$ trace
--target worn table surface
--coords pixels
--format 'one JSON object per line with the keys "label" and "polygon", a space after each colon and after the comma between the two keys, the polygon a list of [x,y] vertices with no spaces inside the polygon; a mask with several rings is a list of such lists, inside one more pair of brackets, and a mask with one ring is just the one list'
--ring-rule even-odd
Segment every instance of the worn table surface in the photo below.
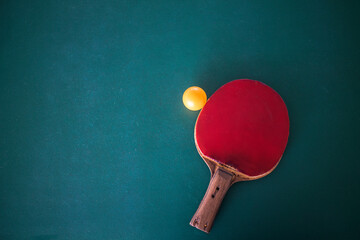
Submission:
{"label": "worn table surface", "polygon": [[[359,1],[77,1],[6,1],[0,1],[0,239],[75,240],[159,239],[360,239],[359,121],[360,117],[360,54]],[[276,89],[287,103],[291,123],[289,143],[282,160],[275,171],[263,179],[234,185],[226,196],[211,233],[207,235],[188,225],[205,192],[210,177],[209,170],[199,156],[194,145],[193,130],[198,112],[189,112],[182,104],[181,95],[188,86],[199,85],[210,95],[224,83],[239,78],[248,78],[262,81]]]}

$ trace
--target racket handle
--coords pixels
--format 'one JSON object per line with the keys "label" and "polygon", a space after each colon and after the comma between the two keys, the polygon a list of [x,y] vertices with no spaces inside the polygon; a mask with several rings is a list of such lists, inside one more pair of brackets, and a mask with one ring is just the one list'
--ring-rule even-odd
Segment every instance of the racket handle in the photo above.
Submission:
{"label": "racket handle", "polygon": [[218,211],[222,201],[225,195],[232,183],[233,178],[233,174],[227,172],[219,168],[218,168],[215,173],[212,177],[206,192],[195,214],[191,220],[190,225],[199,229],[207,233],[209,233],[211,229],[216,215]]}

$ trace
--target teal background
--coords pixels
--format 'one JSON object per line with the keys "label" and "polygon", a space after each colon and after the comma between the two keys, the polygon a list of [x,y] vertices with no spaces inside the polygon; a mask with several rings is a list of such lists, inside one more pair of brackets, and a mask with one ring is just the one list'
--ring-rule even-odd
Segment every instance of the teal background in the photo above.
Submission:
{"label": "teal background", "polygon": [[[25,239],[48,240],[78,239],[100,239],[105,240],[128,239],[360,239],[359,123],[360,119],[360,54],[359,1],[136,1],[36,1],[19,1],[1,0],[0,5],[0,240]],[[264,179],[236,184],[229,190],[209,236],[188,225],[206,190],[210,175],[208,169],[199,156],[194,145],[193,130],[198,112],[186,111],[181,100],[183,90],[194,85],[202,87],[209,96],[224,83],[238,78],[248,78],[262,81],[278,91],[288,106],[291,125],[289,143],[282,160],[275,171]]]}

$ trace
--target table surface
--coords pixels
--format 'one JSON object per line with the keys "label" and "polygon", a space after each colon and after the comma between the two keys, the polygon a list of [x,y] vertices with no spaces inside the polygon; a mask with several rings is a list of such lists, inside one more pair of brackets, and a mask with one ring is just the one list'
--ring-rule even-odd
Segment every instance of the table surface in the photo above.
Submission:
{"label": "table surface", "polygon": [[[56,1],[16,1],[4,0],[0,5],[0,239],[75,240],[159,239],[360,239],[359,121],[360,117],[360,54],[359,1],[107,1],[60,0]],[[225,198],[212,230],[208,235],[188,225],[204,194],[210,177],[209,171],[197,152],[194,144],[193,131],[198,112],[191,112],[183,106],[181,98],[184,90],[193,85],[201,86],[209,96],[224,83],[241,78],[261,80],[278,91],[288,106],[291,127],[288,146],[277,169],[264,179],[234,184]]]}

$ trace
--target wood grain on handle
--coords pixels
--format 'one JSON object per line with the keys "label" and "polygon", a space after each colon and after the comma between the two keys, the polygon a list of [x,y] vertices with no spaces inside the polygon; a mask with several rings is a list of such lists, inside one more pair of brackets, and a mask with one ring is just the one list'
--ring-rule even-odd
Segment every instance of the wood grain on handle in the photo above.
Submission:
{"label": "wood grain on handle", "polygon": [[234,175],[223,170],[218,168],[215,172],[211,179],[207,190],[195,214],[191,220],[190,225],[199,229],[207,233],[210,232],[213,222],[218,211],[222,201],[225,195],[232,183],[233,177]]}

